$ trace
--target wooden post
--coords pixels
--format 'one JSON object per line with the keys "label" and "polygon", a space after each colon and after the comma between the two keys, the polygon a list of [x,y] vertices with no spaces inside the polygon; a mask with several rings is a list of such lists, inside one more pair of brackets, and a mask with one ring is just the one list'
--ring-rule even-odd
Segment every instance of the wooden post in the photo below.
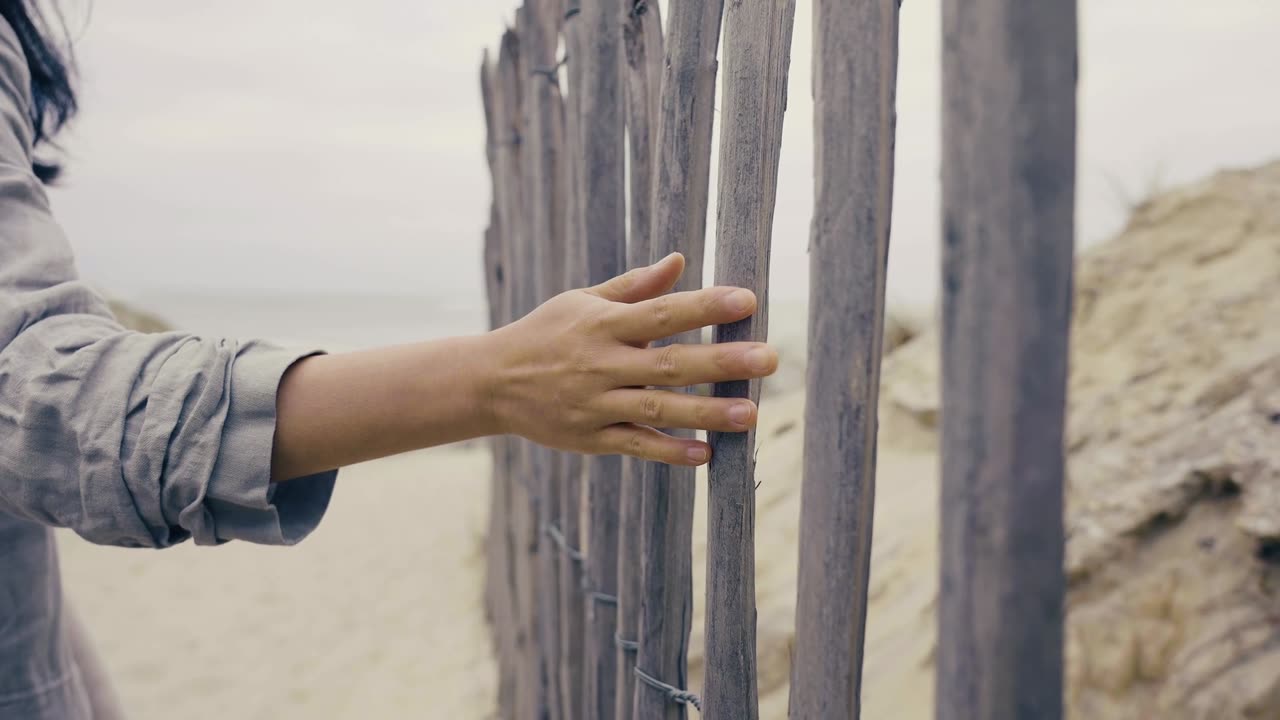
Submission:
{"label": "wooden post", "polygon": [[[522,109],[524,85],[519,37],[509,29],[502,37],[495,74],[493,94],[494,132],[498,221],[503,233],[502,264],[506,269],[502,300],[504,322],[508,322],[522,314],[518,289],[521,278],[514,270],[526,239],[520,149],[524,132]],[[499,621],[497,634],[501,649],[499,702],[502,717],[516,717],[523,687],[523,654],[528,643],[527,628],[522,624],[525,574],[521,568],[527,559],[527,548],[520,538],[521,518],[527,513],[528,502],[526,469],[520,464],[521,448],[515,438],[506,438],[503,444],[503,465],[508,471],[501,488],[502,517],[499,522],[501,567],[497,573]]]}
{"label": "wooden post", "polygon": [[[567,453],[564,457],[564,486],[561,493],[561,525],[569,559],[561,564],[561,662],[559,678],[562,706],[565,718],[575,719],[583,716],[582,710],[585,699],[585,636],[586,608],[583,588],[585,577],[585,559],[581,551],[585,536],[581,508],[582,486],[586,470],[586,458]],[[581,94],[581,32],[579,0],[568,0],[562,32],[567,57],[568,91],[565,107],[566,147],[567,216],[563,290],[588,286],[586,238],[582,209],[583,195],[581,166],[583,162],[581,112],[578,101]]]}
{"label": "wooden post", "polygon": [[[531,312],[542,300],[547,288],[546,254],[552,250],[555,238],[562,237],[563,209],[559,206],[557,169],[559,128],[556,106],[558,92],[554,75],[557,26],[554,0],[529,0],[517,14],[522,50],[521,72],[527,85],[522,111],[525,130],[521,145],[526,237],[512,271],[519,279],[520,314]],[[521,442],[526,486],[529,496],[528,511],[518,511],[519,539],[527,550],[517,572],[521,598],[521,627],[525,630],[517,716],[539,718],[559,714],[558,684],[550,682],[553,667],[558,667],[557,638],[547,635],[558,625],[558,580],[554,573],[555,554],[550,548],[544,528],[553,521],[559,510],[550,451],[529,442]]]}
{"label": "wooden post", "polygon": [[1073,263],[1077,55],[1077,3],[1073,0],[1027,3],[1014,0],[946,0],[943,4],[944,51],[943,160],[943,353],[941,562],[936,702],[938,718],[1033,718],[1051,720],[1063,717],[1064,533],[1063,529],[1064,423]]}
{"label": "wooden post", "polygon": [[[555,532],[563,533],[563,507],[564,473],[568,454],[539,446],[535,449],[543,469],[541,484],[539,555],[540,567],[540,614],[541,630],[539,638],[548,705],[552,717],[569,717],[559,678],[562,666],[562,603],[561,566],[573,563],[555,540]],[[557,88],[550,97],[551,106],[549,138],[554,154],[550,171],[556,173],[550,197],[553,209],[549,233],[537,249],[539,302],[543,302],[562,291],[566,245],[565,199],[567,182],[564,142],[564,103]]]}
{"label": "wooden post", "polygon": [[892,202],[898,26],[898,0],[818,0],[815,6],[813,63],[815,108],[815,211],[812,232],[805,450],[795,644],[789,717],[798,718],[859,718],[862,667],[872,535],[879,384],[885,302],[885,280]]}
{"label": "wooden post", "polygon": [[[496,137],[492,75],[492,69],[486,49],[481,62],[481,91],[486,124],[486,155],[491,181],[491,197],[490,218],[484,233],[483,256],[486,284],[486,292],[489,308],[489,325],[492,330],[501,324],[500,300],[494,297],[502,292],[494,279],[501,275],[501,228],[499,224],[497,207]],[[497,461],[499,453],[497,441],[490,444],[494,457],[491,479],[489,526],[486,536],[486,577],[484,594],[486,617],[496,633],[495,605],[497,596],[494,579],[497,562],[497,554],[495,525],[499,516],[494,505],[500,496],[495,487],[499,483],[500,469]]]}
{"label": "wooden post", "polygon": [[[622,273],[625,265],[625,187],[623,145],[624,121],[621,82],[621,29],[614,0],[581,0],[579,14],[573,21],[579,24],[575,54],[580,61],[574,75],[581,83],[576,103],[581,118],[591,126],[582,128],[578,139],[583,153],[580,167],[582,229],[586,237],[588,284],[595,285]],[[616,674],[614,644],[617,604],[617,554],[621,457],[615,456],[587,458],[587,545],[586,664],[584,718],[611,718],[613,713]]]}
{"label": "wooden post", "polygon": [[[747,0],[727,6],[725,14],[723,117],[730,119],[721,126],[716,284],[751,288],[757,295],[760,307],[752,318],[715,328],[715,342],[765,341],[767,336],[767,294],[769,259],[796,0]],[[710,720],[757,720],[759,715],[757,681],[754,531],[755,499],[755,432],[709,434],[713,455],[709,475],[705,673],[702,715]],[[759,399],[759,381],[717,383],[713,391],[716,397]]]}
{"label": "wooden post", "polygon": [[[701,286],[705,233],[717,52],[724,0],[682,0],[673,5],[668,22],[667,55],[663,73],[655,159],[656,173],[650,258],[657,260],[676,250],[685,253],[688,265],[676,289],[691,290]],[[685,689],[688,679],[687,647],[692,613],[691,550],[695,474],[692,469],[651,463],[645,464],[642,517],[642,597],[637,672],[673,687]],[[646,681],[636,685],[635,718],[681,720],[686,717],[686,707]],[[683,342],[698,342],[700,333],[693,332],[676,339]]]}
{"label": "wooden post", "polygon": [[[529,61],[530,90],[525,97],[526,123],[530,129],[524,148],[526,152],[525,179],[529,192],[528,213],[533,252],[526,270],[534,276],[533,290],[527,312],[557,293],[562,280],[566,219],[565,215],[564,134],[564,109],[557,78],[558,62],[556,52],[563,15],[563,0],[528,0],[526,22],[522,37]],[[560,666],[560,561],[563,556],[548,530],[559,527],[561,482],[557,474],[560,454],[534,444],[528,444],[535,488],[539,489],[537,521],[534,537],[538,562],[537,592],[536,673],[546,710],[552,718],[564,715],[558,677]]]}
{"label": "wooden post", "polygon": [[[485,596],[486,610],[494,640],[494,651],[499,664],[499,700],[501,708],[510,675],[508,667],[508,610],[509,588],[505,586],[507,558],[507,530],[506,485],[510,478],[507,463],[507,437],[492,438],[492,475],[490,485],[489,525],[486,540],[486,577]],[[484,259],[491,328],[499,327],[507,322],[504,253],[505,238],[501,220],[502,195],[505,191],[498,159],[503,140],[499,107],[497,68],[492,64],[486,51],[481,68],[481,84],[486,122],[486,152],[491,178],[491,199],[490,220],[485,234]]]}
{"label": "wooden post", "polygon": [[[653,180],[653,146],[655,141],[662,67],[662,24],[658,2],[654,0],[620,0],[625,61],[626,119],[629,154],[630,188],[627,262],[629,269],[649,265],[650,256]],[[641,598],[641,523],[644,462],[635,458],[626,458],[624,462],[620,493],[618,565],[618,607],[616,655],[616,686],[614,716],[618,720],[632,720],[634,707],[636,657]]]}

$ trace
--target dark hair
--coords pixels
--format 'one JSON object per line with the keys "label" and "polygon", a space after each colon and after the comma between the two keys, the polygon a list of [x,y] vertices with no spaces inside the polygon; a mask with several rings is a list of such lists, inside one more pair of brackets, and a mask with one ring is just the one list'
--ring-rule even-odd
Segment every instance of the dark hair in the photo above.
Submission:
{"label": "dark hair", "polygon": [[[68,41],[63,48],[52,37],[49,24],[37,5],[37,0],[0,0],[0,13],[18,37],[30,74],[32,103],[29,110],[34,130],[33,147],[38,150],[41,145],[57,148],[52,139],[74,118],[78,108],[74,84],[75,66]],[[56,180],[62,169],[58,162],[37,157],[33,164],[33,171],[42,182],[49,184]],[[65,39],[65,25],[55,7],[57,19]]]}

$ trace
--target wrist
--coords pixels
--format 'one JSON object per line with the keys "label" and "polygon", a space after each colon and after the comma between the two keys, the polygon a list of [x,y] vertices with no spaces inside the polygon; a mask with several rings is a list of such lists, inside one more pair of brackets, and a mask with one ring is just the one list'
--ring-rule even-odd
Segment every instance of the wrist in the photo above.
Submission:
{"label": "wrist", "polygon": [[475,358],[475,380],[472,390],[476,421],[487,436],[509,434],[511,430],[511,418],[507,409],[510,403],[506,401],[504,390],[508,385],[508,375],[512,364],[510,357],[506,328],[500,328],[476,337]]}

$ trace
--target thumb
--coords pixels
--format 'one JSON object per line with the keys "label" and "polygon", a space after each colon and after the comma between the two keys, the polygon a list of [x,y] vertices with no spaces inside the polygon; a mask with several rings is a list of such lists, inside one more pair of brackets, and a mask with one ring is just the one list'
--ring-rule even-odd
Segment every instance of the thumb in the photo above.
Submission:
{"label": "thumb", "polygon": [[656,263],[649,266],[635,269],[586,290],[591,293],[613,302],[634,303],[654,298],[667,292],[673,288],[685,269],[685,257],[679,253],[672,253]]}

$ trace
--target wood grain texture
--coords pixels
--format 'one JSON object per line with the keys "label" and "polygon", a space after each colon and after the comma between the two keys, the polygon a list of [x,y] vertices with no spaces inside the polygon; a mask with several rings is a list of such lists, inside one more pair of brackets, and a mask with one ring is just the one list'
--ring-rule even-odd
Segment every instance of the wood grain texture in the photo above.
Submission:
{"label": "wood grain texture", "polygon": [[[527,556],[519,537],[520,520],[528,508],[526,468],[521,464],[521,444],[514,438],[506,438],[503,447],[504,466],[509,471],[501,488],[502,520],[500,524],[501,568],[498,573],[500,617],[498,639],[502,652],[500,663],[499,707],[503,717],[517,717],[516,710],[526,686],[522,684],[525,649],[528,644],[528,629],[522,625],[523,573],[520,568]],[[524,132],[523,119],[524,66],[518,34],[508,29],[500,42],[493,97],[498,222],[503,231],[502,262],[504,267],[513,268],[521,256],[521,245],[526,237],[520,149]],[[506,323],[519,316],[518,274],[512,271],[504,284],[502,302]]]}
{"label": "wood grain texture", "polygon": [[561,591],[560,572],[561,564],[567,560],[548,534],[548,528],[560,528],[562,479],[559,474],[562,469],[563,454],[554,452],[541,447],[534,447],[540,457],[538,462],[544,463],[538,507],[538,548],[537,552],[538,594],[538,627],[537,639],[548,711],[553,718],[567,717],[559,676],[562,665],[561,650]]}
{"label": "wood grain texture", "polygon": [[[513,452],[516,471],[512,489],[511,515],[516,618],[516,688],[511,717],[521,720],[541,717],[546,714],[546,700],[539,671],[541,662],[537,641],[536,570],[537,531],[536,483],[530,443],[517,437]],[[526,39],[529,33],[529,10],[522,6],[516,11],[515,34],[521,43],[516,73],[520,86],[519,105],[512,108],[512,114],[519,118],[514,148],[518,159],[516,166],[519,174],[514,183],[518,190],[518,206],[513,209],[512,227],[519,227],[518,234],[512,245],[512,280],[511,287],[512,319],[518,319],[529,311],[534,293],[533,244],[529,216],[530,192],[527,167],[533,160],[527,150],[534,131],[529,124],[528,104],[533,85],[530,69],[536,65],[530,58]]]}
{"label": "wood grain texture", "polygon": [[[501,285],[494,280],[501,275],[502,230],[499,224],[497,190],[499,181],[496,166],[496,119],[494,115],[494,69],[486,51],[482,59],[480,77],[486,132],[485,149],[491,184],[490,218],[484,232],[483,251],[483,260],[490,330],[500,326],[503,309],[501,305]],[[497,462],[498,448],[495,440],[491,445],[495,460],[492,470],[490,500],[489,527],[486,536],[486,574],[484,599],[487,619],[494,627],[496,594],[494,576],[498,564],[495,527],[501,516],[494,511],[494,504],[500,496],[495,487],[499,480],[500,468]]]}
{"label": "wood grain texture", "polygon": [[1064,420],[1073,264],[1077,61],[1077,2],[1068,0],[1027,3],[1014,0],[945,0],[943,4],[943,348],[941,568],[936,716],[943,720],[976,718],[1053,720],[1063,716],[1064,534],[1063,530]]}
{"label": "wood grain texture", "polygon": [[[565,11],[575,13],[567,16],[561,31],[567,58],[568,92],[565,99],[567,206],[566,249],[562,290],[589,286],[585,223],[583,211],[583,172],[582,118],[578,100],[581,94],[581,29],[579,0],[569,0]],[[561,660],[559,681],[564,718],[580,718],[585,700],[586,652],[585,640],[586,608],[583,588],[585,580],[585,562],[580,559],[562,563],[560,570],[561,600]],[[586,536],[583,520],[583,484],[585,479],[586,457],[565,453],[563,480],[565,484],[561,494],[561,527],[568,545],[575,550],[583,549]]]}
{"label": "wood grain texture", "polygon": [[[725,11],[723,84],[715,284],[748,287],[756,292],[760,308],[750,319],[714,328],[715,342],[765,341],[767,337],[767,292],[769,261],[795,7],[795,0],[745,0],[728,4]],[[757,677],[754,532],[755,512],[755,431],[747,433],[710,433],[713,456],[709,471],[705,652],[706,666],[702,716],[711,720],[756,720],[759,716]],[[715,384],[715,397],[759,399],[761,383],[741,381]]]}
{"label": "wood grain texture", "polygon": [[[581,209],[587,246],[588,283],[595,286],[625,271],[626,216],[625,211],[624,116],[621,68],[622,37],[614,0],[580,0],[580,11],[573,21],[579,24],[579,45],[581,92],[577,101],[583,122],[580,140],[583,148]],[[617,456],[587,458],[587,581],[591,591],[616,598],[621,458]],[[615,637],[617,604],[588,600],[586,611],[586,679],[582,718],[612,718],[616,678]]]}
{"label": "wood grain texture", "polygon": [[[559,0],[528,0],[522,10],[520,32],[528,88],[524,94],[523,182],[526,195],[525,220],[530,239],[522,245],[527,258],[517,265],[528,278],[522,283],[521,310],[527,314],[550,296],[565,225],[563,176],[559,169],[563,159],[563,107],[553,70],[557,63],[556,50],[563,13]],[[518,712],[538,717],[560,715],[559,683],[553,679],[558,673],[559,581],[557,567],[558,552],[551,544],[544,528],[559,518],[558,484],[553,476],[553,452],[533,443],[524,443],[532,505],[522,537],[530,543],[530,562],[527,585],[531,595],[525,613],[532,627],[526,672],[527,688]]]}
{"label": "wood grain texture", "polygon": [[[619,11],[622,15],[626,122],[629,156],[629,224],[627,250],[628,269],[650,264],[654,165],[653,160],[663,57],[662,48],[662,21],[657,0],[618,0]],[[641,598],[641,521],[644,462],[635,458],[625,458],[623,464],[620,494],[618,573],[619,604],[616,633],[623,641],[635,642],[638,635]],[[616,646],[616,685],[614,717],[618,720],[632,720],[634,707],[636,651],[623,642]]]}
{"label": "wood grain texture", "polygon": [[[676,250],[685,253],[688,265],[676,289],[689,290],[701,287],[718,46],[724,0],[681,0],[672,5],[667,24],[666,57],[663,71],[654,159],[656,171],[650,258],[657,260]],[[645,465],[642,511],[642,598],[637,665],[640,671],[676,687],[685,688],[688,681],[687,651],[692,612],[691,549],[695,478],[694,470],[652,463]],[[635,718],[681,720],[688,715],[684,705],[671,702],[665,694],[639,682],[636,687]],[[697,343],[699,333],[690,333],[675,340]]]}
{"label": "wood grain texture", "polygon": [[[562,529],[562,498],[566,453],[537,446],[543,488],[540,506],[539,550],[540,566],[540,616],[542,624],[539,641],[543,659],[544,682],[548,709],[552,718],[569,717],[570,700],[564,697],[560,676],[563,666],[562,627],[561,565],[571,561],[551,538],[548,528]],[[539,80],[548,87],[549,112],[541,134],[548,150],[541,181],[550,181],[550,188],[539,195],[547,204],[547,218],[535,230],[537,244],[538,302],[542,303],[564,290],[567,240],[571,223],[567,215],[568,196],[570,191],[568,154],[565,125],[567,109],[556,78],[540,75]],[[564,15],[564,0],[550,0],[542,9],[547,43],[550,47],[550,61],[547,67],[556,67],[559,61],[556,52],[560,39]]]}
{"label": "wood grain texture", "polygon": [[[548,703],[553,717],[569,717],[571,701],[564,696],[560,677],[564,662],[565,650],[562,646],[563,604],[567,601],[562,593],[561,566],[573,562],[548,535],[548,528],[564,529],[563,496],[566,483],[565,471],[569,463],[567,453],[540,447],[547,465],[541,509],[541,525],[540,552],[545,602],[543,616],[542,648],[545,665]],[[544,302],[564,290],[568,230],[567,201],[569,186],[565,123],[566,110],[562,95],[558,90],[552,94],[552,140],[556,145],[556,183],[553,198],[555,210],[549,243],[539,251],[539,271],[542,284],[539,300]]]}
{"label": "wood grain texture", "polygon": [[[583,582],[585,568],[582,562],[567,557],[562,560],[560,571],[561,623],[561,637],[560,644],[561,658],[559,679],[563,713],[566,718],[582,717],[581,709],[585,698],[585,632],[586,610]],[[573,550],[583,547],[582,499],[585,470],[585,457],[567,453],[563,456],[560,524],[567,543]]]}
{"label": "wood grain texture", "polygon": [[[486,536],[486,569],[485,604],[499,667],[499,708],[509,708],[513,684],[510,601],[512,588],[507,584],[509,559],[509,539],[507,499],[511,472],[509,464],[509,439],[505,437],[491,438],[492,467],[488,532]],[[501,223],[501,206],[505,188],[499,159],[504,141],[501,112],[502,105],[500,71],[486,52],[481,65],[481,86],[486,122],[486,153],[491,179],[491,200],[490,219],[485,238],[484,257],[490,326],[497,329],[508,321],[505,256],[506,232]]]}
{"label": "wood grain texture", "polygon": [[815,208],[810,249],[810,319],[796,628],[789,717],[807,720],[859,718],[874,501],[878,395],[885,304],[885,281],[892,203],[898,27],[898,0],[819,0],[815,3],[813,65],[815,112]]}

